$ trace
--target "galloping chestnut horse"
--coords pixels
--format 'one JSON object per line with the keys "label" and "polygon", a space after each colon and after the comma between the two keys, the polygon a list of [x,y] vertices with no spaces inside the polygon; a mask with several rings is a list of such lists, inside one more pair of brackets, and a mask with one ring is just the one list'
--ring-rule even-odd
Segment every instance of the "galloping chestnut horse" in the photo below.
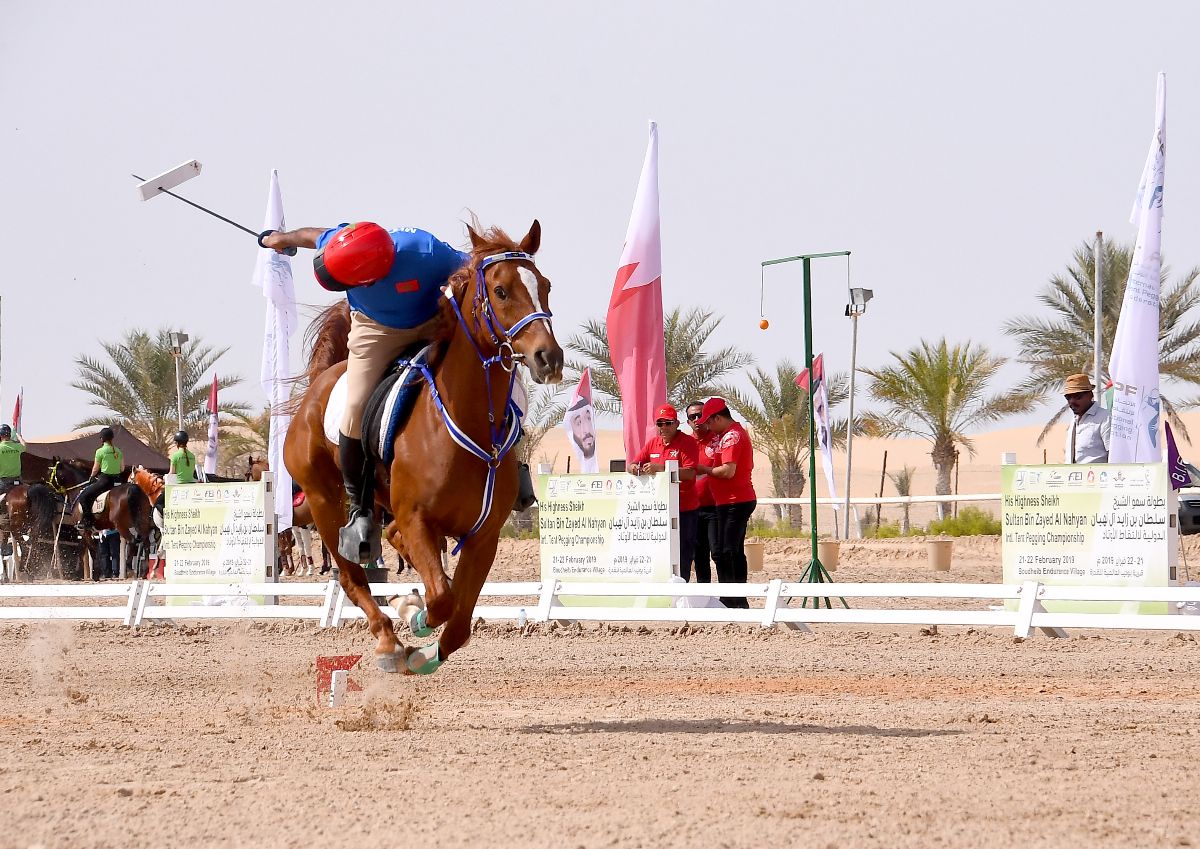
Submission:
{"label": "galloping chestnut horse", "polygon": [[[402,648],[388,618],[373,599],[362,567],[337,555],[339,527],[348,521],[336,446],[327,441],[322,423],[330,394],[343,372],[350,311],[342,301],[320,315],[306,374],[308,388],[300,400],[285,441],[285,463],[306,494],[321,537],[337,559],[342,589],[366,615],[376,640],[375,659],[384,671],[429,674],[469,639],[472,612],[494,559],[499,533],[518,491],[518,461],[514,451],[501,450],[508,441],[505,425],[518,426],[508,412],[514,368],[523,363],[538,383],[556,383],[562,380],[563,354],[549,322],[550,281],[536,268],[533,257],[540,245],[541,226],[536,220],[519,245],[498,229],[468,230],[472,246],[470,260],[451,277],[441,309],[444,331],[433,389],[423,385],[408,420],[396,438],[391,468],[377,468],[376,498],[395,517],[385,531],[390,542],[423,578],[428,607],[411,594],[400,611],[416,637],[446,624],[436,645]],[[461,550],[452,585],[440,559],[447,536],[459,538]],[[492,461],[484,461],[451,439],[447,418]],[[484,496],[491,476],[491,503]]]}

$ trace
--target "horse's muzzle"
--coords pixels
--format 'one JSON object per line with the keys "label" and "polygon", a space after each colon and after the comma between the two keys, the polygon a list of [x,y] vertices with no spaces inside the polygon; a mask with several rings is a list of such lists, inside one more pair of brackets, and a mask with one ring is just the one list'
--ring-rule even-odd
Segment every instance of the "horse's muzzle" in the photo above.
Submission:
{"label": "horse's muzzle", "polygon": [[537,348],[526,363],[535,382],[541,384],[556,384],[561,382],[564,362],[564,355],[562,349],[557,345]]}

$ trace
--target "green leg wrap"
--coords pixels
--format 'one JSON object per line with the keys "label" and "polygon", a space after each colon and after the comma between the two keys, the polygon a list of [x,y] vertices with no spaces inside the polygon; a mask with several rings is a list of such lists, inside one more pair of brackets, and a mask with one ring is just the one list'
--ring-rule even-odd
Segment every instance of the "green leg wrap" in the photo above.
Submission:
{"label": "green leg wrap", "polygon": [[439,657],[439,647],[436,642],[413,651],[406,660],[408,670],[414,674],[423,675],[431,674],[439,668],[443,661]]}
{"label": "green leg wrap", "polygon": [[418,637],[426,637],[433,633],[433,629],[427,625],[427,610],[423,608],[416,611],[409,619],[408,625],[413,636]]}

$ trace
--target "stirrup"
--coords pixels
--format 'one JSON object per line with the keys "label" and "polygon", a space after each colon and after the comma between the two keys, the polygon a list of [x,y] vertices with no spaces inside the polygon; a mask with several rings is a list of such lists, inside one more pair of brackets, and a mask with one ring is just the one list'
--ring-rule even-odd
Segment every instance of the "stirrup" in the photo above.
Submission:
{"label": "stirrup", "polygon": [[370,514],[363,510],[353,511],[349,522],[339,530],[339,539],[338,552],[346,560],[361,564],[372,563],[381,557],[382,549],[380,536],[376,530]]}

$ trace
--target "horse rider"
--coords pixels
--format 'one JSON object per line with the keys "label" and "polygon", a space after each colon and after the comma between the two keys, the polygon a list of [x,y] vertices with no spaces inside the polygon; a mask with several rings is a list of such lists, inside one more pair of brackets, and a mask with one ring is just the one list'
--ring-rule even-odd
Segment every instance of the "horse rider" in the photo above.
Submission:
{"label": "horse rider", "polygon": [[8,424],[0,425],[0,495],[4,495],[14,486],[20,483],[22,471],[22,456],[26,449],[25,443],[19,433],[14,433]]}
{"label": "horse rider", "polygon": [[377,558],[380,539],[373,522],[373,464],[362,443],[363,407],[391,364],[407,349],[419,342],[429,342],[446,335],[438,313],[443,286],[470,257],[421,229],[405,228],[388,231],[375,223],[364,222],[329,228],[308,227],[290,231],[277,231],[263,237],[260,244],[281,253],[289,248],[315,248],[314,269],[318,282],[328,291],[345,292],[352,312],[346,373],[347,395],[339,429],[338,457],[349,502],[349,521],[339,534],[339,553],[350,562],[367,563]]}
{"label": "horse rider", "polygon": [[92,507],[96,498],[102,493],[111,490],[117,483],[117,476],[121,473],[123,466],[123,452],[113,444],[115,434],[112,428],[105,426],[99,433],[102,444],[96,451],[90,480],[80,493],[78,500],[81,512],[81,531],[89,534],[93,527]]}
{"label": "horse rider", "polygon": [[186,431],[181,430],[174,435],[173,440],[175,447],[169,458],[170,462],[171,472],[176,475],[177,482],[181,484],[197,483],[196,472],[196,456],[186,448],[190,437]]}

